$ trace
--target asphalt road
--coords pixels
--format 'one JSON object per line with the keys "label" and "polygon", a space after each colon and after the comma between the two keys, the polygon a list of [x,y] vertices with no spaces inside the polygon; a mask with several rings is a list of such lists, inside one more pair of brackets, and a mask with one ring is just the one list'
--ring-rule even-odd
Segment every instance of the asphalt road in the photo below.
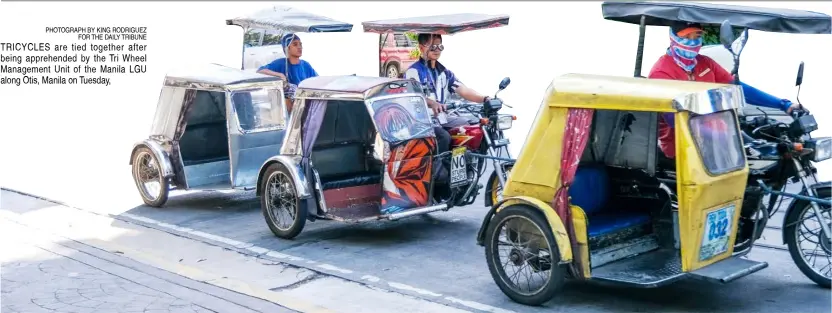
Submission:
{"label": "asphalt road", "polygon": [[[433,293],[517,312],[811,312],[830,312],[830,291],[820,288],[803,276],[791,260],[787,252],[776,248],[781,246],[777,227],[768,230],[762,243],[775,248],[759,247],[749,254],[749,258],[770,263],[768,268],[727,285],[717,285],[696,281],[685,281],[657,289],[636,289],[607,287],[571,282],[562,294],[540,308],[518,305],[503,295],[493,281],[486,266],[483,248],[475,244],[475,235],[487,209],[480,203],[440,213],[393,222],[350,224],[327,221],[309,222],[303,232],[293,240],[283,240],[276,237],[266,227],[257,199],[252,192],[203,192],[172,196],[164,209],[139,206],[129,210],[123,216],[138,216],[246,243],[309,260],[324,262],[356,273],[356,277],[367,275],[419,288],[428,294]],[[775,218],[773,225],[778,225],[780,218]]]}

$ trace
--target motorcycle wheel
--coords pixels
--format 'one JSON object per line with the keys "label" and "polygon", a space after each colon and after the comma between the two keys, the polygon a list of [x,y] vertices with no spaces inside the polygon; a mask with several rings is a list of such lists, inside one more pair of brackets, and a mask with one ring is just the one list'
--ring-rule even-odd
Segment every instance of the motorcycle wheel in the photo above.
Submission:
{"label": "motorcycle wheel", "polygon": [[[501,200],[503,188],[500,185],[500,181],[496,176],[498,171],[494,170],[491,174],[487,182],[484,203],[486,207],[490,207],[497,203]],[[506,165],[505,168],[506,178],[507,178],[513,165]]]}
{"label": "motorcycle wheel", "polygon": [[[811,256],[805,256],[803,252],[808,250],[808,252],[813,254],[817,253],[817,258],[829,260],[832,256],[830,249],[831,243],[829,238],[823,234],[822,230],[818,228],[814,231],[804,226],[806,222],[810,222],[817,223],[817,218],[814,214],[811,204],[807,201],[796,200],[795,207],[791,210],[784,223],[785,226],[783,230],[790,255],[801,272],[814,282],[819,285],[826,288],[830,288],[830,274],[832,274],[832,263],[825,266],[814,266],[815,262],[806,259]],[[820,205],[821,209],[822,221],[829,222],[830,214],[830,207],[825,205]],[[823,188],[818,190],[818,198],[830,199],[830,188]],[[799,239],[806,239],[807,241],[816,240],[810,243],[811,248],[803,248]],[[805,217],[808,213],[811,217]]]}
{"label": "motorcycle wheel", "polygon": [[[524,205],[513,205],[502,210],[490,221],[486,234],[486,259],[491,276],[502,292],[514,301],[525,305],[538,306],[552,299],[563,286],[566,278],[566,269],[557,263],[560,258],[558,249],[553,235],[543,214],[535,208]],[[522,278],[540,277],[542,281],[538,280],[534,285],[540,287],[532,288],[532,281],[526,283],[514,282],[514,278]],[[508,274],[505,267],[514,265],[518,269],[509,272],[515,274],[521,271],[528,271],[531,275],[516,275]],[[508,248],[506,255],[506,260],[502,260],[500,248]],[[523,289],[528,286],[528,290]]]}

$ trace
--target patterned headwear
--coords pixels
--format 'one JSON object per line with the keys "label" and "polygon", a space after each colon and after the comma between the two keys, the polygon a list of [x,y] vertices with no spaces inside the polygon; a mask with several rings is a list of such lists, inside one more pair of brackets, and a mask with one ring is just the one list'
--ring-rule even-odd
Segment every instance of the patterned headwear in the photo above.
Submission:
{"label": "patterned headwear", "polygon": [[673,29],[670,29],[670,36],[671,42],[667,52],[673,58],[677,65],[678,65],[688,72],[692,72],[696,65],[697,64],[696,57],[698,55],[703,43],[702,37],[695,39],[690,39],[678,36]]}
{"label": "patterned headwear", "polygon": [[285,52],[286,50],[292,42],[294,39],[300,40],[298,36],[296,34],[292,33],[287,33],[281,38],[280,42]]}

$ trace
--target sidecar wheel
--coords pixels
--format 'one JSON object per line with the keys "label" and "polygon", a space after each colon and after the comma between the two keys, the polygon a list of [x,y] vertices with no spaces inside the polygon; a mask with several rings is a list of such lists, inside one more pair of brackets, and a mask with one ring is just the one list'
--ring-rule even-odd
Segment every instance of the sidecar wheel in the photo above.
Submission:
{"label": "sidecar wheel", "polygon": [[[830,237],[824,236],[810,203],[806,201],[796,200],[795,206],[786,217],[783,230],[790,255],[801,272],[818,285],[827,288],[831,287],[830,277],[832,273],[832,262],[829,261],[832,254],[832,243]],[[830,223],[832,213],[829,206],[820,205],[821,213],[823,222]],[[818,189],[818,198],[829,199],[831,193],[829,188]],[[805,254],[813,254],[812,256]]]}
{"label": "sidecar wheel", "polygon": [[144,203],[149,206],[156,207],[162,207],[168,199],[169,193],[169,182],[167,178],[163,177],[160,162],[152,151],[146,147],[141,147],[133,154],[132,167],[132,175],[137,188]]}
{"label": "sidecar wheel", "polygon": [[[487,264],[492,277],[502,292],[514,301],[525,305],[538,306],[552,299],[563,286],[566,278],[566,269],[558,264],[560,258],[559,253],[553,234],[543,214],[536,209],[525,205],[514,205],[501,210],[492,220],[489,224],[486,235],[486,253]],[[530,281],[524,283],[514,282],[514,278],[521,279],[528,277]],[[508,248],[504,261],[501,248]],[[512,265],[518,268],[510,271],[505,268]],[[521,271],[530,273],[525,275],[513,275]],[[540,279],[530,279],[536,276]]]}
{"label": "sidecar wheel", "polygon": [[285,239],[291,239],[297,236],[304,228],[308,212],[301,207],[295,183],[288,171],[281,163],[274,163],[269,166],[265,172],[261,187],[263,193],[260,199],[262,211],[267,224],[271,231],[278,237]]}

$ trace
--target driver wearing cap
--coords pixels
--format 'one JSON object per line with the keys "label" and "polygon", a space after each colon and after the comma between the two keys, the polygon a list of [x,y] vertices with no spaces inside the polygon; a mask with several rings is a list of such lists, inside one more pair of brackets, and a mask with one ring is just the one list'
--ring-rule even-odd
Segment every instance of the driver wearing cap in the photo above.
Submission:
{"label": "driver wearing cap", "polygon": [[[669,29],[670,45],[666,53],[659,58],[649,73],[648,78],[657,79],[684,80],[702,82],[729,84],[734,83],[733,75],[727,71],[712,59],[699,53],[703,43],[703,27],[697,23],[677,22]],[[744,92],[746,102],[753,105],[780,109],[790,113],[794,108],[799,108],[799,104],[794,104],[790,101],[772,96],[744,83],[740,82]],[[673,113],[665,113],[659,117],[659,146],[665,156],[671,159],[675,158],[675,138]]]}

